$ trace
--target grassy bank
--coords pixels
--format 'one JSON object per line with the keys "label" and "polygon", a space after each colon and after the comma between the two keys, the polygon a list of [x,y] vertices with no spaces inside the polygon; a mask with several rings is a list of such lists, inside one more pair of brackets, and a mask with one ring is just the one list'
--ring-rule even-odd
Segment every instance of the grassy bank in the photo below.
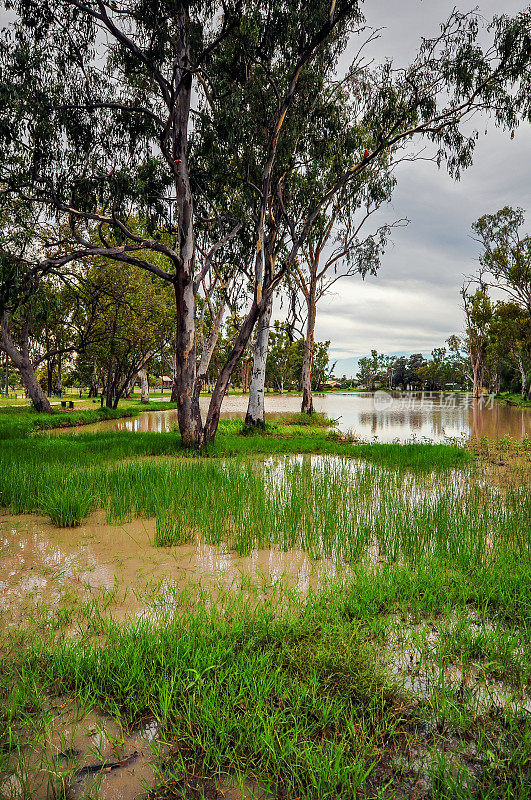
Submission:
{"label": "grassy bank", "polygon": [[[422,444],[398,445],[344,443],[329,435],[326,428],[275,424],[258,434],[248,435],[240,421],[223,421],[216,441],[203,455],[183,450],[177,433],[160,433],[109,432],[30,436],[20,428],[14,438],[4,441],[0,453],[0,505],[14,513],[37,512],[47,514],[58,525],[77,525],[92,511],[105,508],[111,520],[122,520],[131,516],[160,516],[184,513],[200,525],[206,524],[213,530],[219,530],[223,514],[249,513],[256,521],[267,513],[265,533],[278,527],[281,513],[291,514],[294,526],[298,514],[302,514],[308,496],[328,527],[333,528],[336,520],[343,519],[345,527],[353,524],[351,518],[341,513],[341,497],[353,484],[348,460],[337,470],[327,463],[317,470],[295,464],[290,469],[295,491],[290,506],[286,499],[289,485],[263,487],[264,474],[241,460],[252,456],[316,454],[368,461],[378,467],[386,466],[395,469],[399,480],[407,480],[403,470],[417,472],[445,471],[469,464],[472,458],[464,449],[451,446]],[[390,485],[379,489],[390,496],[401,488]],[[381,474],[391,481],[391,473],[368,473],[367,482]],[[264,487],[274,507],[265,509]],[[325,510],[327,497],[334,505]],[[360,484],[360,505],[365,488]],[[321,477],[328,485],[319,486]]]}
{"label": "grassy bank", "polygon": [[[147,411],[161,409],[158,405],[143,404],[136,400],[123,400],[118,409],[96,406],[80,410],[71,410],[56,408],[52,414],[37,413],[32,408],[12,406],[0,409],[0,441],[5,441],[10,439],[27,437],[38,431],[77,427],[115,419],[132,417]],[[175,404],[167,403],[164,407],[165,411],[174,408]]]}
{"label": "grassy bank", "polygon": [[527,400],[522,398],[521,394],[512,393],[506,392],[496,396],[496,399],[503,403],[514,406],[519,406],[523,408],[531,408],[531,400]]}

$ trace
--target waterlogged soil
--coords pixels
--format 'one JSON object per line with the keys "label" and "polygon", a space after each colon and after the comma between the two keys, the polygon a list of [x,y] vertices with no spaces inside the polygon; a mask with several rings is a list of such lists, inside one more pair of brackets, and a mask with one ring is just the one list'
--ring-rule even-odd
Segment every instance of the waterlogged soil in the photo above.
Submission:
{"label": "waterlogged soil", "polygon": [[12,764],[13,773],[0,781],[0,797],[30,797],[34,800],[47,800],[54,797],[63,797],[73,800],[96,797],[100,800],[133,800],[146,795],[146,791],[156,782],[158,771],[157,762],[168,752],[168,746],[159,740],[159,728],[155,720],[149,720],[135,730],[127,733],[117,721],[94,710],[84,712],[72,703],[60,701],[49,707],[44,725],[30,747],[18,753]]}
{"label": "waterlogged soil", "polygon": [[38,736],[32,738],[33,730],[27,732],[32,744],[21,750],[13,757],[9,774],[0,775],[0,798],[31,798],[35,800],[48,800],[61,797],[65,800],[145,800],[149,798],[205,798],[229,800],[272,800],[273,796],[256,782],[229,776],[213,780],[187,774],[176,780],[172,773],[172,747],[164,738],[156,720],[148,719],[132,730],[127,730],[116,720],[93,709],[89,711],[81,709],[71,701],[59,700],[49,706]]}
{"label": "waterlogged soil", "polygon": [[22,626],[42,608],[59,607],[66,602],[96,600],[108,615],[120,621],[142,617],[156,618],[172,611],[189,591],[201,592],[210,597],[246,594],[261,600],[273,596],[276,591],[294,590],[303,597],[311,589],[317,591],[339,577],[337,566],[325,559],[314,561],[303,551],[255,550],[245,557],[225,548],[197,543],[162,548],[153,546],[156,520],[138,519],[122,525],[110,525],[104,522],[103,514],[95,514],[84,524],[75,528],[57,528],[45,518],[29,515],[0,518],[0,624]]}
{"label": "waterlogged soil", "polygon": [[[450,692],[462,703],[480,713],[506,710],[531,712],[531,696],[525,687],[519,690],[511,686],[509,682],[496,678],[481,668],[485,659],[473,660],[467,659],[462,663],[445,652],[443,637],[463,621],[455,617],[450,622],[446,619],[417,622],[412,619],[395,618],[387,633],[385,643],[385,662],[388,673],[413,696],[425,700],[442,692]],[[492,621],[480,618],[470,609],[465,616],[467,628],[475,634],[488,634],[494,631],[495,626]],[[528,654],[522,644],[512,653],[512,658],[518,660],[523,667],[528,663]]]}

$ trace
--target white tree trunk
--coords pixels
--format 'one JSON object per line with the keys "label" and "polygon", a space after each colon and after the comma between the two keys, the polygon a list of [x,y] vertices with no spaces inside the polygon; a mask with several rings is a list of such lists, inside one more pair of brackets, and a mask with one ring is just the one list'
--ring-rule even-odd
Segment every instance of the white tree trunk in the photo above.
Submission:
{"label": "white tree trunk", "polygon": [[148,379],[147,368],[140,369],[138,374],[140,378],[141,382],[141,403],[149,403],[149,384]]}
{"label": "white tree trunk", "polygon": [[521,355],[519,352],[514,352],[517,359],[518,364],[521,377],[521,392],[522,400],[526,400],[526,396],[527,378],[526,373]]}
{"label": "white tree trunk", "polygon": [[253,350],[253,367],[249,390],[249,399],[246,417],[246,424],[253,426],[265,426],[265,414],[264,403],[266,368],[271,314],[272,314],[272,296],[265,306],[258,322],[256,339]]}
{"label": "white tree trunk", "polygon": [[303,364],[301,378],[303,396],[301,408],[301,412],[309,414],[313,413],[312,380],[313,374],[314,338],[316,316],[315,297],[315,291],[313,288],[308,298],[308,305],[307,328],[304,352]]}

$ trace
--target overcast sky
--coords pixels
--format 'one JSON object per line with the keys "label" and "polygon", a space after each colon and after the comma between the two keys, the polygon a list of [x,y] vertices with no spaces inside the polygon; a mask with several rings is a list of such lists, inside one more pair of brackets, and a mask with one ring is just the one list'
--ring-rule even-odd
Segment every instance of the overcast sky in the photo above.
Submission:
{"label": "overcast sky", "polygon": [[[335,293],[323,299],[318,311],[316,335],[319,340],[330,339],[332,359],[339,359],[336,374],[351,373],[359,356],[375,348],[382,352],[429,352],[434,347],[441,346],[449,335],[462,329],[463,323],[459,302],[459,290],[464,275],[475,271],[478,247],[471,237],[471,224],[482,214],[495,211],[507,204],[527,208],[531,222],[531,127],[521,125],[513,139],[489,125],[488,135],[484,136],[485,125],[478,123],[482,131],[472,165],[457,183],[431,162],[406,163],[401,169],[392,204],[387,213],[389,220],[408,217],[410,226],[395,232],[377,277],[345,279],[335,286]],[[373,50],[379,57],[391,57],[400,66],[409,62],[416,51],[420,37],[436,34],[439,26],[456,5],[462,11],[473,9],[474,3],[434,0],[365,0],[364,8],[368,24],[385,28]],[[480,11],[487,18],[499,13],[513,13],[526,6],[526,2],[479,0]]]}

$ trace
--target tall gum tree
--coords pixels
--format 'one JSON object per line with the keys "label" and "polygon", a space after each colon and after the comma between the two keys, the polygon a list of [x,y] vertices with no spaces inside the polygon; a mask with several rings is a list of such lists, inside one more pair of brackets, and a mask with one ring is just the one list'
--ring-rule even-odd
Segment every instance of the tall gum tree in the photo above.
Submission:
{"label": "tall gum tree", "polygon": [[461,294],[466,320],[466,341],[470,361],[472,385],[472,395],[474,399],[479,399],[482,395],[487,358],[492,317],[492,305],[484,284],[480,284],[472,294],[470,290],[470,285],[462,285]]}
{"label": "tall gum tree", "polygon": [[[328,188],[299,228],[288,249],[282,249],[283,205],[289,196],[285,162],[294,161],[306,128],[321,121],[300,113],[311,94],[303,87],[333,73],[338,54],[363,23],[358,2],[343,0],[304,2],[226,0],[222,3],[130,0],[122,4],[105,0],[7,0],[15,19],[1,43],[0,178],[2,203],[17,201],[32,209],[38,225],[59,220],[56,237],[48,236],[45,253],[29,246],[23,259],[36,273],[58,272],[81,259],[101,256],[146,270],[172,285],[175,301],[175,380],[180,429],[184,445],[199,446],[215,437],[224,391],[259,318],[297,256],[322,205],[391,147],[418,134],[433,139],[454,173],[470,162],[474,139],[460,134],[460,121],[480,109],[493,108],[497,124],[515,126],[520,115],[529,115],[529,12],[494,21],[491,44],[485,52],[477,45],[478,21],[474,15],[453,14],[435,39],[424,41],[418,60],[408,70],[396,74],[388,64],[376,71],[367,67],[356,71],[358,112],[367,122],[369,157],[359,156]],[[200,204],[216,205],[216,224],[211,227],[210,253],[240,235],[256,255],[249,276],[250,299],[246,316],[214,388],[205,425],[201,421],[198,398],[202,382],[197,373],[196,305],[201,273],[196,256],[197,232],[210,221],[195,213]],[[227,176],[227,197],[237,189],[241,199],[241,217],[225,214],[218,189]],[[195,157],[207,136],[220,130],[224,134],[211,140],[209,162],[201,168]],[[1,251],[16,258],[12,233],[2,232]],[[139,233],[128,221],[143,214],[149,234]],[[147,250],[165,257],[165,267],[143,257]],[[249,120],[255,117],[261,125],[255,137],[249,136]],[[18,238],[28,236],[28,228],[21,223]]]}
{"label": "tall gum tree", "polygon": [[[269,88],[276,105],[269,126],[260,133],[263,155],[260,182],[263,193],[249,233],[255,251],[263,238],[270,183],[282,129],[302,75],[331,36],[361,22],[358,0],[308,3],[248,2],[241,0],[148,3],[138,0],[124,4],[95,0],[45,0],[37,6],[30,0],[18,0],[7,3],[17,17],[5,39],[2,53],[4,114],[1,121],[3,168],[1,179],[8,191],[29,204],[38,204],[48,222],[56,214],[69,221],[70,237],[48,242],[48,258],[34,257],[41,271],[63,268],[72,261],[99,256],[147,270],[173,285],[175,301],[175,392],[183,444],[198,447],[215,436],[222,399],[229,380],[272,288],[266,287],[258,263],[250,308],[213,392],[206,425],[202,425],[199,402],[202,380],[197,371],[196,332],[196,299],[202,275],[196,259],[197,229],[202,223],[195,213],[196,202],[209,191],[194,175],[193,112],[199,132],[201,118],[215,118],[221,109],[232,108],[232,125],[245,125],[231,96],[233,87],[244,86],[255,68],[264,76],[277,61],[283,67]],[[218,214],[211,239],[211,253],[236,236],[243,222]],[[153,235],[142,235],[129,227],[129,218],[143,213]],[[144,259],[141,253],[151,250],[167,257],[166,268]],[[231,86],[231,93],[224,93],[222,84]]]}

